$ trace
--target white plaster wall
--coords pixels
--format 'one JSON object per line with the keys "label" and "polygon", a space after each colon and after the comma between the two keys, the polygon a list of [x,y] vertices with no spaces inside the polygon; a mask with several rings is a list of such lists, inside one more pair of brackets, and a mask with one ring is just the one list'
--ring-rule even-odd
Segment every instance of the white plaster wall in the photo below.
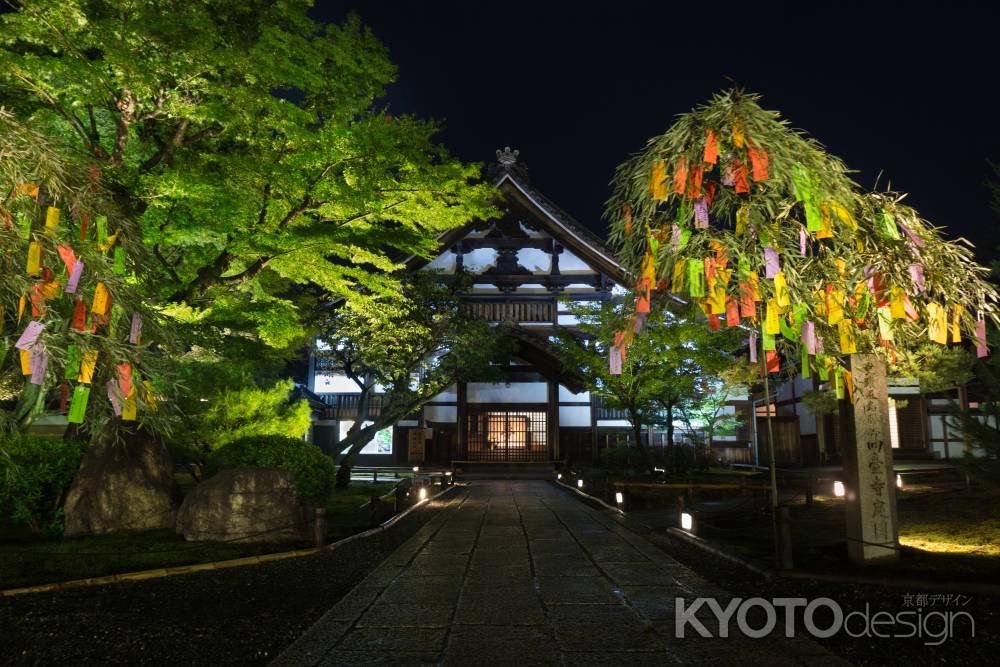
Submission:
{"label": "white plaster wall", "polygon": [[494,402],[517,403],[543,403],[547,401],[547,382],[514,382],[508,387],[504,384],[476,383],[468,383],[467,388],[467,400],[471,403],[490,403]]}
{"label": "white plaster wall", "polygon": [[575,326],[579,324],[579,319],[576,315],[571,315],[559,314],[557,317],[559,325],[566,326]]}
{"label": "white plaster wall", "polygon": [[563,385],[559,385],[558,398],[560,402],[568,402],[589,401],[590,399],[589,391],[585,391],[575,394],[573,393]]}
{"label": "white plaster wall", "polygon": [[559,259],[560,271],[563,274],[592,274],[597,273],[589,265],[580,258],[568,250],[564,250]]}
{"label": "white plaster wall", "polygon": [[453,401],[457,401],[457,387],[453,384],[444,391],[435,396],[432,400],[434,402]]}
{"label": "white plaster wall", "polygon": [[495,249],[487,248],[480,248],[464,254],[463,263],[465,270],[472,272],[478,272],[487,269],[495,264],[497,252]]}
{"label": "white plaster wall", "polygon": [[626,420],[598,420],[596,424],[600,427],[626,427],[631,428],[631,423]]}
{"label": "white plaster wall", "polygon": [[589,406],[560,406],[559,411],[559,425],[567,427],[590,426],[590,410]]}
{"label": "white plaster wall", "polygon": [[453,423],[457,421],[457,406],[425,406],[424,411],[424,419],[428,422],[438,422]]}
{"label": "white plaster wall", "polygon": [[360,390],[355,382],[344,375],[340,374],[324,374],[315,374],[313,386],[311,390],[316,393],[360,393]]}
{"label": "white plaster wall", "polygon": [[519,264],[533,273],[538,274],[549,274],[551,267],[551,254],[535,248],[522,248],[517,254]]}
{"label": "white plaster wall", "polygon": [[450,251],[446,251],[440,255],[424,267],[424,270],[437,270],[447,274],[453,273],[455,269],[456,258],[455,254]]}

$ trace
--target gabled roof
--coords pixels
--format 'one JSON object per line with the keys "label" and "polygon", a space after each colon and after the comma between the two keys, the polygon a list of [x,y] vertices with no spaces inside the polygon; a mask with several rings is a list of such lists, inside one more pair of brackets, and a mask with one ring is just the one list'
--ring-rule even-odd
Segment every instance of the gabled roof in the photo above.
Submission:
{"label": "gabled roof", "polygon": [[[578,222],[544,195],[529,184],[525,171],[515,164],[502,161],[491,169],[495,187],[508,198],[528,211],[550,235],[570,251],[616,282],[623,285],[631,284],[626,271],[617,260],[614,253],[600,237]],[[449,230],[438,237],[443,252],[474,230],[483,226],[484,221],[474,220],[460,227]],[[417,269],[427,264],[428,260],[413,256],[406,261],[410,269]]]}

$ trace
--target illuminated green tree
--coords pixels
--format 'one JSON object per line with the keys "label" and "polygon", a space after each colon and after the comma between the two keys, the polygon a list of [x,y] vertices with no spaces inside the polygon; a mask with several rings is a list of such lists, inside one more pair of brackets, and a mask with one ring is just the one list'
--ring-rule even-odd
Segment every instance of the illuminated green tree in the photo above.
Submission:
{"label": "illuminated green tree", "polygon": [[[489,187],[477,183],[478,167],[462,165],[432,140],[438,125],[404,116],[391,116],[376,102],[397,74],[384,48],[355,16],[341,25],[323,25],[309,18],[310,1],[237,1],[164,3],[151,0],[29,0],[0,18],[0,80],[7,104],[18,119],[57,141],[64,150],[85,158],[84,174],[90,165],[125,220],[136,222],[135,240],[147,250],[141,269],[147,283],[182,326],[195,321],[198,327],[254,336],[271,347],[297,346],[309,338],[312,311],[332,298],[370,299],[399,290],[398,257],[434,254],[439,232],[492,212]],[[213,351],[224,354],[236,351],[223,344]]]}
{"label": "illuminated green tree", "polygon": [[709,378],[720,374],[733,365],[735,352],[741,345],[741,331],[732,329],[711,331],[696,319],[680,315],[665,308],[650,314],[643,329],[628,348],[621,365],[609,363],[611,356],[621,353],[612,343],[616,332],[636,328],[627,308],[620,302],[583,303],[571,304],[568,311],[579,319],[578,332],[565,329],[559,332],[558,345],[566,366],[582,376],[589,391],[603,399],[610,407],[625,411],[633,431],[633,440],[648,471],[653,473],[653,466],[642,437],[644,427],[663,424],[667,432],[667,458],[673,461],[674,421],[686,410],[699,410],[714,388]]}

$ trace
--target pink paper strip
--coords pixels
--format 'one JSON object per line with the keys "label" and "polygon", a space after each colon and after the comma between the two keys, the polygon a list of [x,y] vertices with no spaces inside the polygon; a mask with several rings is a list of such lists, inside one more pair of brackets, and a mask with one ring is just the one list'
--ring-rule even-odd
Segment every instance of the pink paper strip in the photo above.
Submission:
{"label": "pink paper strip", "polygon": [[707,228],[709,224],[708,207],[707,201],[703,196],[694,203],[695,228],[702,229]]}
{"label": "pink paper strip", "polygon": [[671,245],[672,249],[676,250],[680,247],[681,239],[681,230],[680,226],[675,224],[671,228]]}
{"label": "pink paper strip", "polygon": [[810,321],[803,321],[801,328],[801,335],[808,354],[815,355],[817,346],[816,344],[815,327],[814,322]]}
{"label": "pink paper strip", "polygon": [[121,416],[122,410],[122,406],[119,394],[119,391],[114,380],[109,380],[106,384],[106,388],[109,401],[110,401],[116,416]]}
{"label": "pink paper strip", "polygon": [[130,344],[138,344],[142,328],[142,322],[139,313],[133,313],[131,324],[130,337]]}
{"label": "pink paper strip", "polygon": [[15,348],[22,350],[28,350],[32,348],[41,333],[44,329],[45,325],[37,321],[31,321],[26,327],[23,333],[15,344]]}
{"label": "pink paper strip", "polygon": [[609,353],[609,371],[611,375],[621,375],[622,367],[622,361],[620,349],[615,346],[611,346]]}
{"label": "pink paper strip", "polygon": [[767,246],[764,250],[764,254],[766,266],[766,278],[773,279],[780,271],[780,265],[778,253],[773,247]]}
{"label": "pink paper strip", "polygon": [[902,229],[909,239],[912,245],[913,245],[917,248],[923,248],[924,244],[922,240],[911,230],[903,223],[897,220],[896,223],[898,227]]}
{"label": "pink paper strip", "polygon": [[642,331],[648,315],[649,314],[644,312],[636,313],[636,317],[634,327],[634,333],[638,334]]}
{"label": "pink paper strip", "polygon": [[914,294],[920,294],[925,293],[925,279],[923,266],[917,263],[909,265],[909,272],[914,288]]}
{"label": "pink paper strip", "polygon": [[805,227],[800,227],[799,234],[799,240],[800,252],[801,256],[806,256],[807,252],[807,235]]}
{"label": "pink paper strip", "polygon": [[65,291],[68,293],[76,293],[78,286],[78,284],[84,268],[84,264],[81,260],[76,260],[73,265],[72,271],[70,273]]}
{"label": "pink paper strip", "polygon": [[29,367],[31,371],[30,383],[34,385],[42,385],[47,367],[49,356],[43,345],[39,343],[32,346],[29,356]]}
{"label": "pink paper strip", "polygon": [[983,358],[989,355],[986,342],[985,320],[981,319],[977,321],[975,334],[977,341],[977,358]]}
{"label": "pink paper strip", "polygon": [[757,349],[758,335],[756,331],[751,331],[749,337],[749,357],[750,363],[756,363],[758,359],[757,353]]}

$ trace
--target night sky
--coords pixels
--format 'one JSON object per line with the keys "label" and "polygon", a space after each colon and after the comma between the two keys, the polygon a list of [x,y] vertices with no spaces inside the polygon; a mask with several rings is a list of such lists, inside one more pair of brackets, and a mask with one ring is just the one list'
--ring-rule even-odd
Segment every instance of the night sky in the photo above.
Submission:
{"label": "night sky", "polygon": [[386,101],[391,111],[441,119],[447,128],[438,138],[462,160],[482,162],[495,159],[495,150],[507,145],[519,149],[535,186],[584,224],[603,234],[602,212],[615,166],[664,131],[674,118],[733,82],[764,97],[763,106],[778,110],[858,171],[854,179],[865,188],[886,187],[910,193],[909,202],[931,221],[975,242],[981,255],[993,255],[999,240],[1000,214],[993,212],[985,183],[991,172],[988,161],[1000,162],[1000,93],[997,72],[1000,11],[948,3],[870,3],[848,8],[844,2],[801,3],[743,2],[735,8],[709,2],[587,3],[364,0],[317,2],[311,15],[322,21],[339,21],[354,10],[387,46],[400,74]]}

